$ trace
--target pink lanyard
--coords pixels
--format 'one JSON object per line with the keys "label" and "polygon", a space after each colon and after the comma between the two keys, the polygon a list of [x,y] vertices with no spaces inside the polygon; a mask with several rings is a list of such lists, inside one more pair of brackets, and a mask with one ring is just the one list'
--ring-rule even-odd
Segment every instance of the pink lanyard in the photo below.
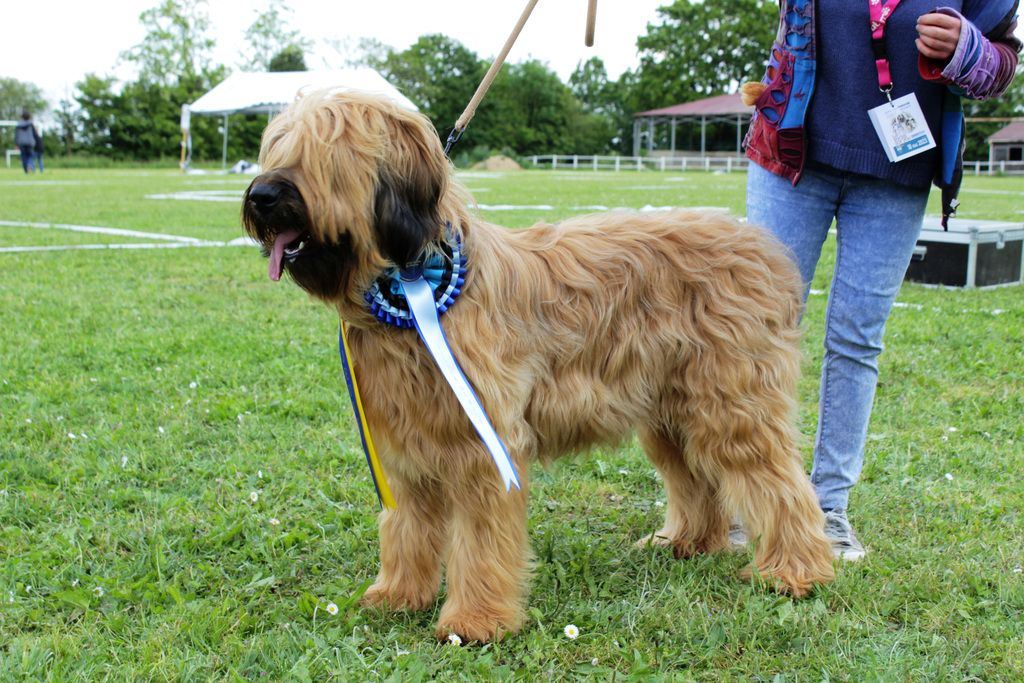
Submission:
{"label": "pink lanyard", "polygon": [[889,97],[893,87],[889,62],[885,48],[884,35],[887,22],[901,0],[891,0],[885,5],[883,0],[869,0],[869,4],[872,35],[872,45],[878,77],[879,89]]}

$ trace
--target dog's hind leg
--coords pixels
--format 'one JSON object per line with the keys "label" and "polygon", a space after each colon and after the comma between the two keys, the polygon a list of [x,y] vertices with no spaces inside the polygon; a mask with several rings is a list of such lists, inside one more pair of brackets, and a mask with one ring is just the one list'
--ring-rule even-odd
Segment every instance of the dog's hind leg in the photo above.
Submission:
{"label": "dog's hind leg", "polygon": [[738,513],[748,535],[756,544],[754,563],[744,571],[745,578],[756,572],[783,591],[797,597],[805,596],[815,585],[831,582],[834,577],[830,547],[824,535],[824,518],[806,474],[795,458],[766,459],[743,463],[728,463],[721,468],[719,493],[725,505]]}
{"label": "dog's hind leg", "polygon": [[523,622],[523,600],[529,572],[529,553],[526,529],[527,484],[525,467],[517,461],[522,489],[506,491],[489,460],[479,459],[460,474],[449,490],[451,505],[451,542],[447,567],[447,598],[441,610],[436,632],[439,639],[454,633],[469,641],[488,642],[507,632],[516,632]]}
{"label": "dog's hind leg", "polygon": [[824,536],[824,519],[795,445],[795,431],[791,422],[792,399],[789,390],[796,363],[792,359],[761,357],[757,363],[746,357],[720,352],[706,351],[699,366],[688,371],[690,398],[686,411],[687,453],[694,467],[702,468],[718,486],[718,496],[729,514],[739,514],[749,537],[757,543],[753,570],[777,584],[782,590],[800,598],[816,584],[826,583],[835,578],[830,547]]}
{"label": "dog's hind leg", "polygon": [[396,499],[397,509],[382,511],[379,518],[380,570],[375,583],[368,588],[362,599],[363,605],[416,610],[429,607],[435,599],[439,588],[441,573],[441,560],[447,541],[445,502],[437,486],[422,484],[411,484],[398,477],[391,477],[389,482]]}
{"label": "dog's hind leg", "polygon": [[689,466],[684,457],[684,447],[675,441],[655,432],[651,427],[639,430],[639,437],[645,451],[664,481],[667,498],[665,521],[662,529],[638,541],[637,546],[649,545],[670,546],[677,557],[688,557],[701,553],[712,553],[728,546],[728,520],[717,498],[714,485],[700,470],[695,470]]}

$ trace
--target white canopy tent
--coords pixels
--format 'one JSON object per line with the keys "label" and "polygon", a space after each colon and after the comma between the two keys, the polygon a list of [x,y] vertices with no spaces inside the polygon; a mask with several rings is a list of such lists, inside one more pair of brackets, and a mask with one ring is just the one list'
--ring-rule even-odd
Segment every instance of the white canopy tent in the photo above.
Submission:
{"label": "white canopy tent", "polygon": [[228,115],[233,114],[257,114],[266,113],[269,117],[283,110],[302,93],[323,88],[369,92],[389,97],[401,106],[414,111],[419,110],[415,105],[377,72],[368,68],[328,71],[276,72],[238,72],[231,75],[193,103],[182,106],[182,122],[183,144],[187,143],[189,124],[189,114],[218,115],[223,117],[223,164],[227,166]]}

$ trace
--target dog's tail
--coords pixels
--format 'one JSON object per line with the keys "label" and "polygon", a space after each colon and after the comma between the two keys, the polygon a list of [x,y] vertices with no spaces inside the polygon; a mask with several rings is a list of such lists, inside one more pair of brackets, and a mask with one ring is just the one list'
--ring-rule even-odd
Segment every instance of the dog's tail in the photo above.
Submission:
{"label": "dog's tail", "polygon": [[754,81],[743,83],[740,89],[741,99],[745,106],[754,106],[756,102],[766,88],[765,84]]}

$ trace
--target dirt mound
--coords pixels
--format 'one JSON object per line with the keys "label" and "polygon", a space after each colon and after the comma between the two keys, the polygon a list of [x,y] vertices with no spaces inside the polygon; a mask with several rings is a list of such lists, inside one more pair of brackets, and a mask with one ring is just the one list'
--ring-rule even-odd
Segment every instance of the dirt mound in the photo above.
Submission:
{"label": "dirt mound", "polygon": [[503,155],[496,155],[477,163],[472,166],[472,169],[492,171],[500,171],[521,170],[521,166],[513,159]]}

